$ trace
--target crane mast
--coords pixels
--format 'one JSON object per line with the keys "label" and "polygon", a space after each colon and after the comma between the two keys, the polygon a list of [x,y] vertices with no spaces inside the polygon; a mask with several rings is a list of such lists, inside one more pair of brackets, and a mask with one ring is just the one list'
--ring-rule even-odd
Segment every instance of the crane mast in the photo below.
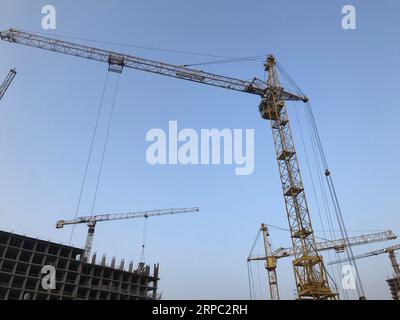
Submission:
{"label": "crane mast", "polygon": [[395,277],[400,277],[400,268],[396,258],[396,255],[395,250],[388,250],[389,258],[391,262],[392,267],[395,275],[397,276]]}
{"label": "crane mast", "polygon": [[56,226],[58,229],[62,228],[66,225],[73,225],[77,224],[86,223],[88,227],[87,237],[86,239],[84,251],[84,259],[87,261],[90,257],[91,250],[93,242],[95,227],[97,222],[119,220],[138,218],[146,218],[154,216],[170,215],[183,213],[196,212],[200,211],[198,207],[193,207],[189,208],[182,208],[162,209],[158,209],[154,210],[133,212],[112,214],[105,214],[89,216],[81,217],[76,218],[78,219],[66,220],[61,220],[57,221]]}
{"label": "crane mast", "polygon": [[277,257],[273,255],[271,244],[269,238],[269,231],[266,225],[262,223],[261,230],[263,235],[263,239],[266,259],[265,264],[268,274],[268,281],[270,290],[271,300],[279,300],[279,293],[278,286],[276,269],[277,265]]}
{"label": "crane mast", "polygon": [[4,81],[0,87],[0,100],[1,100],[7,90],[14,78],[16,74],[17,73],[15,69],[11,69],[7,75]]}
{"label": "crane mast", "polygon": [[[296,283],[296,287],[299,299],[305,298],[318,299],[336,299],[336,294],[330,288],[322,257],[318,255],[315,238],[305,194],[301,175],[288,116],[284,99],[273,90],[265,94],[259,106],[259,110],[262,118],[270,121],[280,176],[294,254],[293,266]],[[279,81],[276,66],[275,58],[270,54],[265,64],[265,70],[268,76],[267,84],[272,87],[277,88],[281,87]]]}
{"label": "crane mast", "polygon": [[[278,259],[295,255],[293,248],[279,248],[273,251],[271,247],[270,235],[267,227],[263,222],[260,229],[263,234],[263,240],[264,244],[265,256],[249,256],[246,261],[265,261],[265,265],[268,273],[268,283],[272,300],[279,300],[279,294],[277,276],[276,270],[277,266],[277,261]],[[316,243],[317,251],[334,250],[337,252],[343,252],[346,245],[355,246],[396,239],[398,237],[390,230],[386,231],[380,232],[356,236],[345,239],[328,240],[326,241]]]}

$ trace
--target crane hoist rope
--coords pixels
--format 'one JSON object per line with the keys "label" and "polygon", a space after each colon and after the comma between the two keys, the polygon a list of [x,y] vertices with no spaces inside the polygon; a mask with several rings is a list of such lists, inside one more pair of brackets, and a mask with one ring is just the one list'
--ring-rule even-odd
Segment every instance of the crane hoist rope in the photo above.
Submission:
{"label": "crane hoist rope", "polygon": [[[305,105],[306,115],[311,126],[310,134],[312,139],[315,143],[316,148],[312,151],[316,152],[315,156],[321,161],[324,176],[325,176],[328,189],[333,205],[333,209],[335,213],[342,237],[345,241],[349,236],[346,228],[338,199],[335,188],[322,145],[318,130],[310,103],[308,100]],[[351,246],[346,246],[346,254],[349,260],[356,270],[356,283],[358,295],[362,298],[365,294],[362,283],[360,278],[356,261],[352,257],[354,256]],[[295,92],[300,95],[305,95],[301,89],[284,68],[284,67],[277,62],[277,67],[280,71],[288,80],[290,84],[289,87]],[[328,228],[330,229],[332,237],[332,223],[329,223],[331,216],[330,210],[326,210],[326,214],[328,217]],[[322,194],[323,198],[327,203],[326,194]],[[323,173],[319,171],[318,174],[320,175]],[[321,221],[322,223],[322,216]]]}
{"label": "crane hoist rope", "polygon": [[116,46],[130,48],[142,49],[147,50],[172,53],[187,55],[213,58],[217,58],[227,60],[236,60],[254,58],[255,60],[258,56],[259,59],[264,58],[265,61],[265,54],[255,55],[248,57],[236,57],[220,55],[213,54],[209,53],[189,51],[185,50],[180,50],[168,48],[153,47],[149,46],[145,46],[129,43],[124,43],[112,41],[99,40],[86,38],[69,36],[65,35],[50,33],[52,34],[42,32],[32,31],[33,30],[19,29],[22,31],[28,33],[33,33],[45,36],[49,36],[87,42],[98,43]]}
{"label": "crane hoist rope", "polygon": [[[322,232],[323,238],[316,236],[316,239],[320,239],[326,241],[328,240],[327,230],[329,231],[331,239],[335,238],[335,234],[333,232],[333,227],[331,224],[332,218],[328,210],[326,205],[322,206],[320,204],[319,198],[317,194],[317,189],[316,184],[314,180],[314,173],[317,178],[321,180],[321,173],[317,166],[316,167],[312,167],[309,154],[305,139],[305,133],[311,134],[311,131],[305,131],[303,135],[303,130],[298,109],[296,106],[294,109],[297,122],[298,129],[300,136],[305,157],[307,170],[309,175],[310,180],[312,189],[312,193],[316,206],[315,210],[318,214],[320,225]],[[336,266],[332,266],[330,267],[332,275],[327,274],[334,279],[340,279],[340,267],[342,267],[338,265]],[[301,89],[297,85],[290,77],[285,70],[281,67],[281,72],[288,75],[287,76],[290,82],[294,83],[295,91],[301,93]],[[328,230],[326,228],[322,213],[324,208],[325,209],[324,213],[327,218],[327,224]],[[321,196],[324,203],[328,203],[324,193],[322,192],[318,195]],[[348,299],[348,295],[347,291],[341,289],[341,292],[344,296],[345,299]],[[315,159],[316,156],[314,148],[311,147],[312,155]],[[330,251],[327,252],[328,260],[331,261],[332,259]],[[338,252],[333,253],[338,257]],[[313,138],[311,135],[311,140]],[[336,281],[331,281],[334,283]]]}
{"label": "crane hoist rope", "polygon": [[115,108],[115,104],[117,93],[118,86],[119,82],[119,73],[118,73],[116,82],[113,94],[113,98],[111,108],[111,112],[110,112],[107,124],[107,129],[102,152],[100,165],[96,182],[95,190],[91,211],[91,215],[93,215],[95,210],[95,207],[97,199],[98,191],[100,183],[102,172],[104,164],[105,156],[107,150],[109,139],[112,122]]}
{"label": "crane hoist rope", "polygon": [[145,250],[147,234],[147,226],[148,220],[146,217],[143,221],[142,238],[141,250],[140,257],[141,262],[144,262],[145,260]]}
{"label": "crane hoist rope", "polygon": [[[95,141],[97,134],[100,118],[102,111],[103,107],[103,103],[108,82],[109,72],[107,71],[99,105],[97,112],[95,124],[92,135],[91,142],[87,158],[84,172],[82,180],[80,187],[80,190],[75,210],[74,219],[76,219],[78,215],[82,199],[87,176],[90,163],[92,156]],[[73,236],[75,229],[75,223],[71,230],[69,240],[69,245],[71,245]]]}

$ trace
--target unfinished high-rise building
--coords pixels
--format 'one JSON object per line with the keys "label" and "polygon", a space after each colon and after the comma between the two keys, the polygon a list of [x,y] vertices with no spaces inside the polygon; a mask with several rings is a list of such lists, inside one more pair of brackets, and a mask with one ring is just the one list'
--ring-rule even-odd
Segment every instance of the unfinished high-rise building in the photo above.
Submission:
{"label": "unfinished high-rise building", "polygon": [[386,280],[389,286],[389,287],[391,294],[393,300],[400,300],[400,279],[399,277],[395,277],[395,278],[388,279]]}
{"label": "unfinished high-rise building", "polygon": [[[104,255],[99,263],[97,263],[95,254],[89,262],[83,260],[84,253],[83,249],[3,231],[0,231],[0,300],[116,300],[140,300],[157,299],[157,289],[159,268],[158,264],[154,265],[152,276],[150,266],[140,262],[138,268],[134,269],[132,262],[125,268],[123,259],[117,267],[114,258],[108,266]],[[51,290],[51,274],[51,270],[55,270],[55,288]]]}

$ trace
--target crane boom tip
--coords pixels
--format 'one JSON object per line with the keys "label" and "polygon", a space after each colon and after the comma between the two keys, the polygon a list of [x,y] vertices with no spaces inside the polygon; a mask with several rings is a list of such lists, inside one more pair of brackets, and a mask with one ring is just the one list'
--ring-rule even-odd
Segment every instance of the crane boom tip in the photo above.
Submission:
{"label": "crane boom tip", "polygon": [[63,228],[64,224],[64,220],[59,220],[58,222],[57,220],[56,227],[58,229]]}

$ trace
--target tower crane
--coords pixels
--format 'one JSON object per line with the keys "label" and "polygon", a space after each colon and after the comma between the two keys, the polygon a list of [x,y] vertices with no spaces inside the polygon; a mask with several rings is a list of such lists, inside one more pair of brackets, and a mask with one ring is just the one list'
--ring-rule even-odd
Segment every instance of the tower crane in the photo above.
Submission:
{"label": "tower crane", "polygon": [[97,222],[108,221],[129,219],[138,218],[147,218],[155,216],[169,215],[176,214],[194,212],[198,212],[200,208],[196,207],[190,208],[182,208],[162,209],[158,209],[154,210],[133,212],[112,214],[104,214],[89,216],[79,217],[75,219],[69,220],[61,220],[57,221],[56,226],[58,229],[62,228],[66,225],[74,225],[84,223],[86,223],[88,227],[88,231],[85,245],[84,250],[84,259],[87,260],[91,257],[90,256],[96,224]]}
{"label": "tower crane", "polygon": [[299,299],[335,299],[337,294],[331,289],[325,269],[322,257],[318,255],[315,238],[308,207],[286,108],[286,101],[300,101],[307,102],[308,98],[301,94],[292,93],[284,89],[280,84],[276,68],[275,56],[269,55],[264,65],[264,69],[268,76],[268,82],[255,78],[251,81],[242,80],[188,68],[109,51],[20,31],[12,29],[0,33],[1,40],[69,55],[93,60],[108,63],[110,71],[121,72],[126,67],[167,76],[256,95],[262,97],[258,108],[262,118],[270,122],[281,181],[282,192],[284,198],[294,255],[293,265],[297,292]]}
{"label": "tower crane", "polygon": [[[279,294],[277,276],[276,270],[277,266],[277,261],[278,259],[295,255],[293,248],[279,248],[276,250],[272,250],[269,231],[266,224],[262,223],[260,229],[261,233],[262,231],[265,256],[249,256],[246,261],[265,261],[265,268],[267,269],[268,277],[268,281],[270,292],[271,300],[279,300]],[[398,237],[390,230],[387,231],[351,237],[345,240],[344,239],[330,240],[315,243],[318,251],[330,250],[332,249],[338,252],[344,252],[345,246],[349,245],[354,246],[396,239]]]}
{"label": "tower crane", "polygon": [[16,74],[17,73],[15,69],[11,69],[7,75],[4,81],[0,87],[0,100],[1,100],[7,90],[14,78]]}
{"label": "tower crane", "polygon": [[[396,255],[395,251],[399,250],[400,248],[400,244],[393,246],[373,251],[358,255],[354,256],[354,259],[360,259],[378,255],[380,254],[387,253],[389,257],[394,274],[396,277],[400,278],[400,268],[398,263],[396,259]],[[345,258],[330,262],[329,264],[335,264],[339,263],[346,262],[349,260]]]}
{"label": "tower crane", "polygon": [[[393,300],[400,300],[400,268],[396,258],[396,251],[400,249],[400,244],[381,249],[354,256],[354,259],[361,259],[382,254],[384,253],[388,253],[392,269],[393,269],[394,275],[395,278],[387,280],[391,290]],[[329,264],[335,264],[348,261],[348,259],[341,259],[334,261],[330,262]]]}

